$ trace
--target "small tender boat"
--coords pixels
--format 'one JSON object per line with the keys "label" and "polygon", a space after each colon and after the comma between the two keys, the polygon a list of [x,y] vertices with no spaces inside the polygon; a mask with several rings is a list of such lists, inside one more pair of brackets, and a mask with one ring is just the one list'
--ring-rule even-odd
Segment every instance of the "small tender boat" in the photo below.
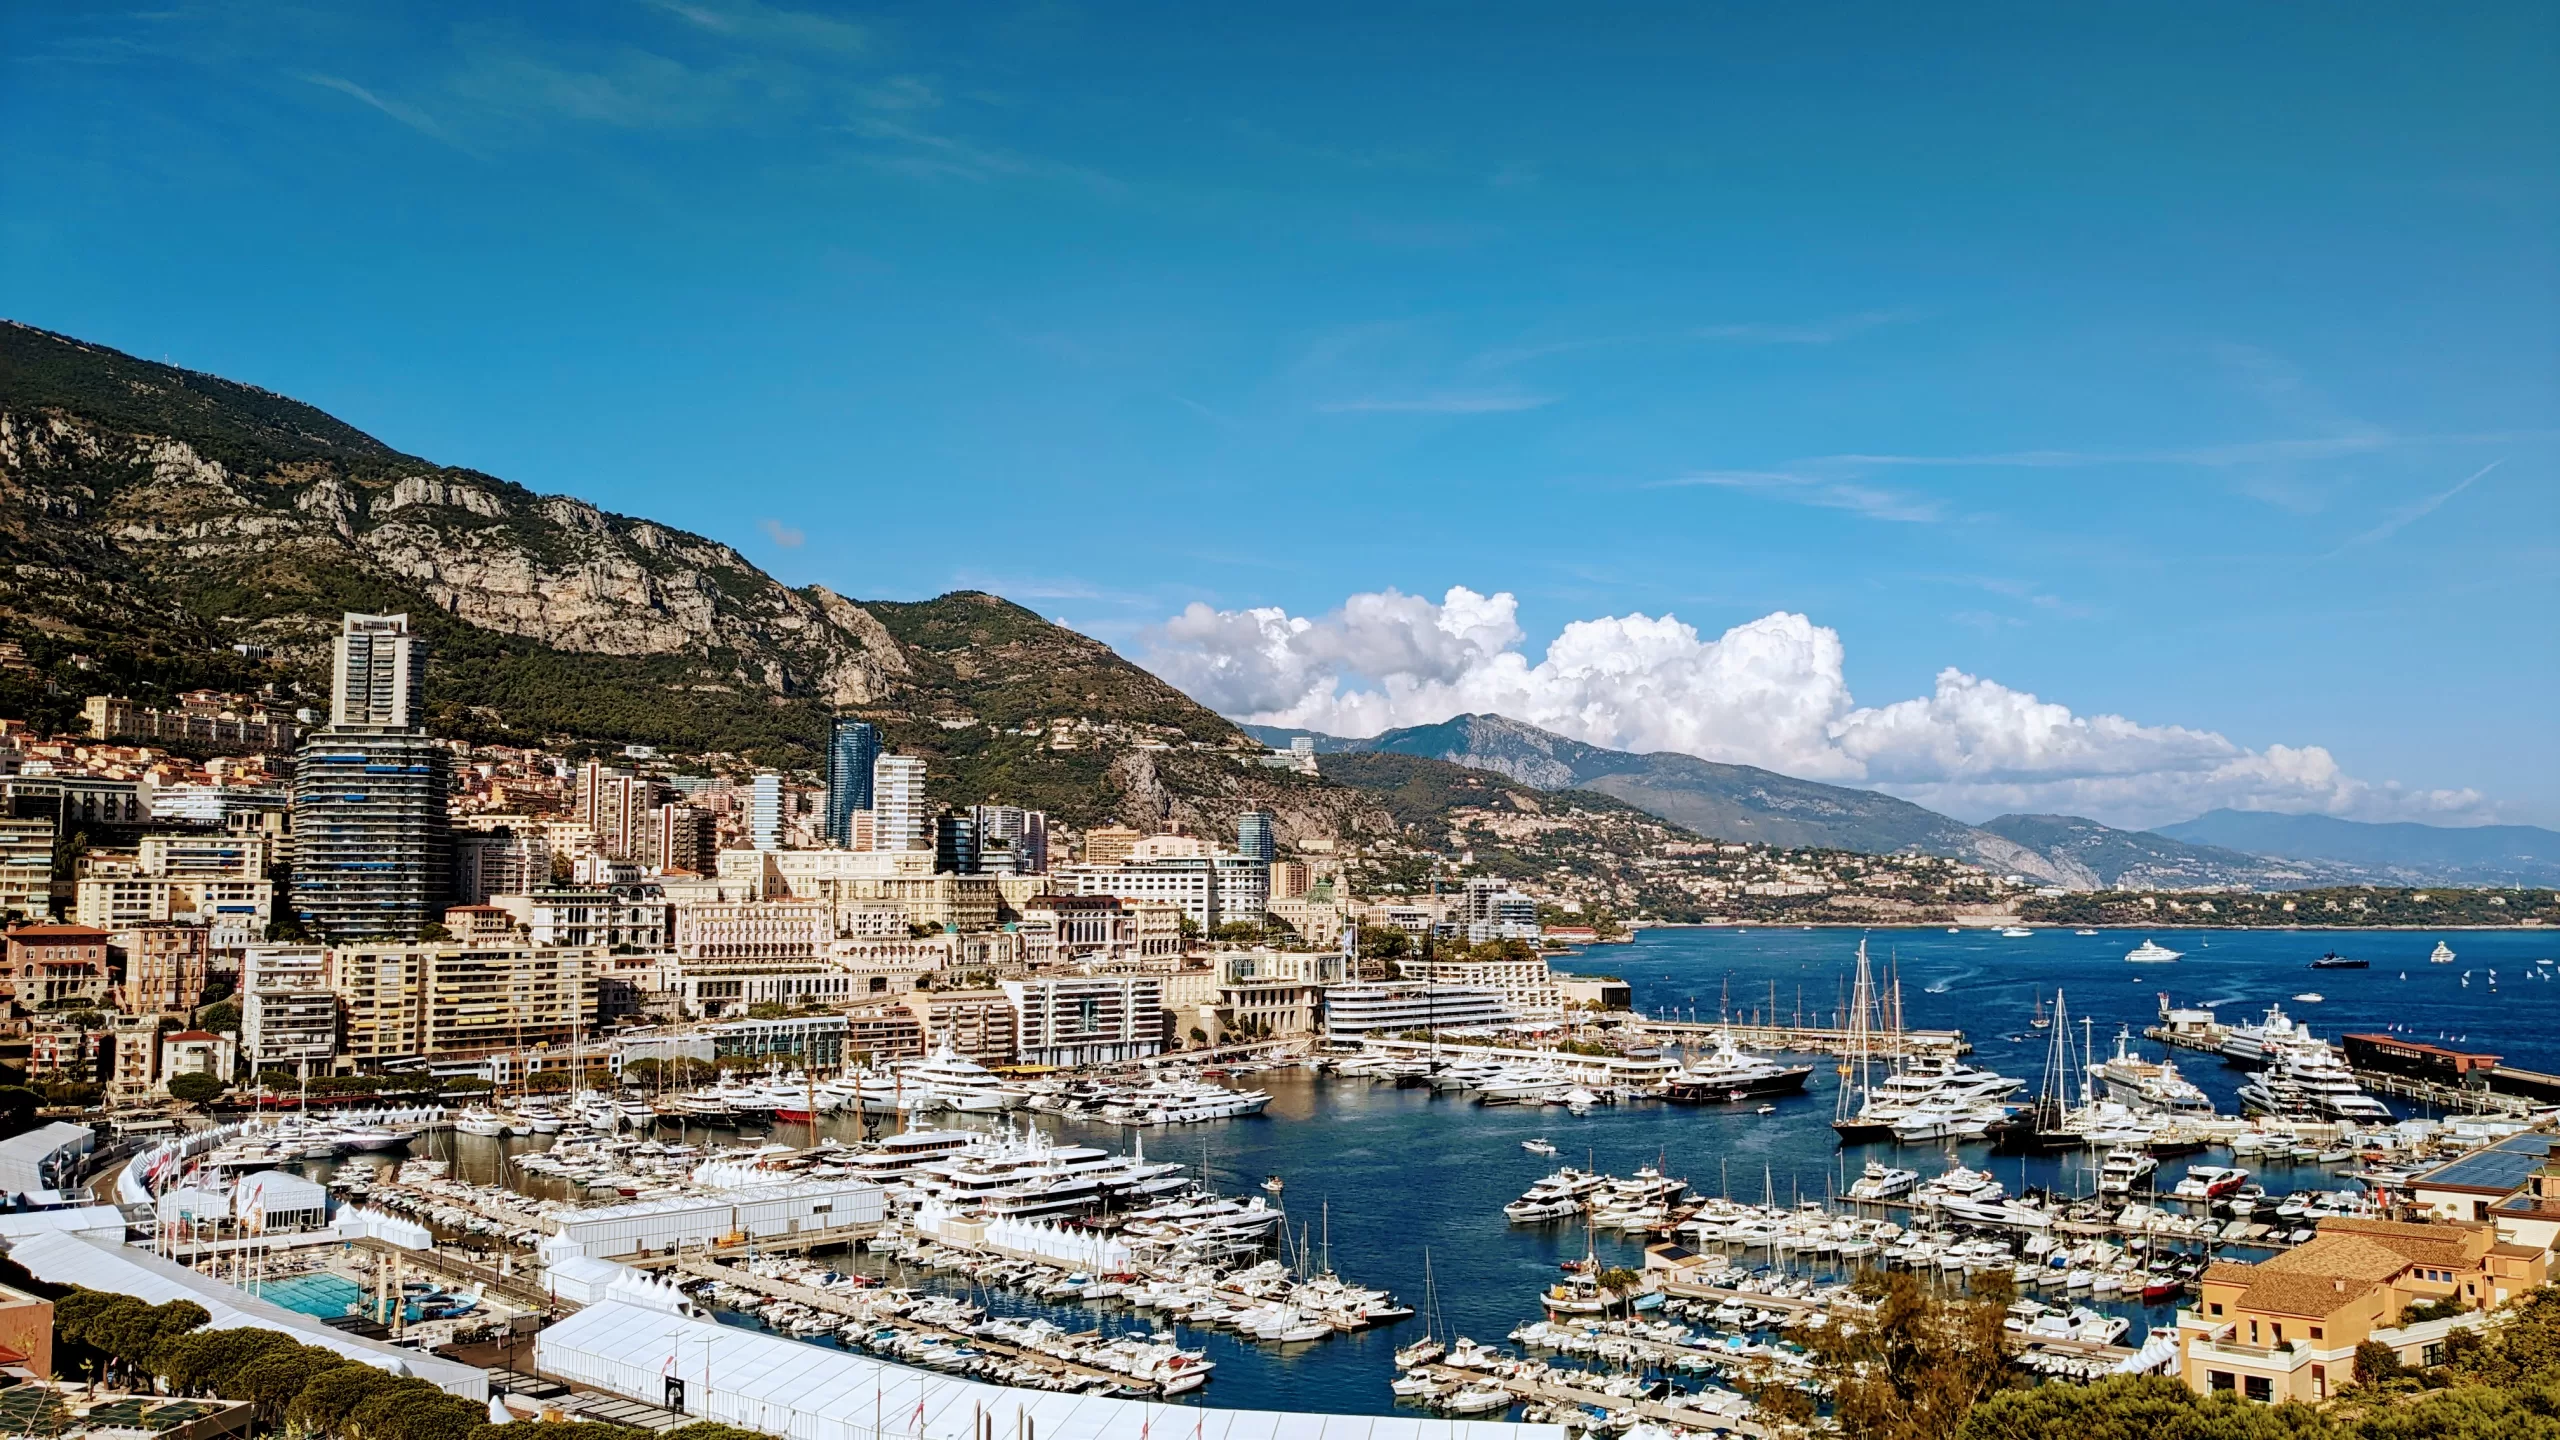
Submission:
{"label": "small tender boat", "polygon": [[1522,1148],[1529,1153],[1542,1156],[1555,1156],[1558,1152],[1558,1148],[1548,1140],[1542,1137],[1521,1141]]}
{"label": "small tender boat", "polygon": [[2034,933],[2033,929],[2017,926],[2010,926],[2002,929],[1999,933],[2003,938],[2024,938],[2031,937]]}
{"label": "small tender boat", "polygon": [[2429,959],[2431,963],[2446,964],[2454,963],[2456,955],[2445,942],[2439,940],[2430,954]]}
{"label": "small tender boat", "polygon": [[1269,1193],[1276,1195],[1282,1193],[1285,1187],[1285,1183],[1280,1175],[1274,1174],[1267,1177],[1261,1184],[1260,1188]]}
{"label": "small tender boat", "polygon": [[2302,992],[2291,997],[2299,1003],[2323,1003],[2325,998],[2320,992]]}

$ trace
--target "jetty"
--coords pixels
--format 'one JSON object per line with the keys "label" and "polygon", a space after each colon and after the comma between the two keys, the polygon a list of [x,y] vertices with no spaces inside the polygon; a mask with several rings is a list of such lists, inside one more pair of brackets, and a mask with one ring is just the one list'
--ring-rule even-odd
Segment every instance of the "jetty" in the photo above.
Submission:
{"label": "jetty", "polygon": [[1559,1376],[1576,1373],[1544,1366],[1538,1374],[1513,1376],[1442,1365],[1416,1368],[1453,1387],[1480,1385],[1507,1391],[1519,1402],[1557,1406],[1577,1406],[1612,1413],[1630,1410],[1642,1419],[1712,1431],[1727,1431],[1761,1440],[1771,1440],[1782,1432],[1750,1417],[1748,1401],[1731,1392],[1713,1391],[1680,1399],[1703,1399],[1707,1395],[1728,1396],[1733,1405],[1717,1408],[1676,1404],[1669,1400],[1633,1399],[1563,1383]]}
{"label": "jetty", "polygon": [[1739,1046],[1749,1049],[1883,1059],[1922,1055],[1959,1056],[1971,1053],[1974,1048],[1961,1030],[1900,1030],[1773,1023],[1639,1019],[1624,1028],[1648,1035],[1709,1038],[1729,1034]]}

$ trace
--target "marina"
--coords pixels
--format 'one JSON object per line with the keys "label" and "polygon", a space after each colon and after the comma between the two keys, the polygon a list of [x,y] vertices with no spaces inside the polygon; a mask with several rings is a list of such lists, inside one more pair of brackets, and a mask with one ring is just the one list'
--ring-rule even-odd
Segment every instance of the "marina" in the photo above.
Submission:
{"label": "marina", "polygon": [[[510,1279],[534,1268],[546,1236],[758,1186],[878,1182],[911,1197],[881,1222],[662,1246],[626,1258],[687,1286],[728,1323],[1004,1383],[1243,1408],[1550,1417],[1596,1412],[1742,1429],[1735,1388],[1786,1370],[1801,1326],[1838,1311],[1859,1268],[1903,1268],[1951,1286],[2000,1270],[2016,1285],[2022,1363],[2066,1376],[2137,1364],[2206,1255],[2261,1258],[2308,1236],[2323,1214],[2366,1214],[2367,1187],[2418,1166],[2453,1138],[2395,1100],[2389,1126],[2316,1113],[2243,1116],[2242,1091],[2267,1071],[2135,1039],[2161,1008],[2155,986],[2125,983],[2122,936],[1877,933],[1868,943],[1876,970],[1898,969],[1909,1022],[1967,1020],[1970,1054],[1917,1053],[1897,1067],[1871,1034],[1865,1086],[1842,1084],[1853,1064],[1760,1048],[1747,1028],[1702,1025],[1677,1047],[1589,1057],[1527,1047],[1388,1042],[1325,1062],[1208,1078],[1171,1066],[1110,1082],[1122,1094],[1200,1085],[1260,1093],[1248,1110],[1171,1129],[1113,1116],[1067,1076],[1026,1083],[1008,1109],[812,1109],[808,1118],[681,1119],[517,1132],[517,1102],[503,1136],[423,1122],[404,1151],[321,1143],[327,1120],[211,1144],[225,1174],[296,1168],[327,1181],[334,1196],[451,1236],[458,1272]],[[1840,932],[1655,931],[1586,962],[1624,969],[1641,1007],[1678,1008],[1725,988],[1855,990],[1855,938]],[[2008,1149],[1992,1134],[1864,1138],[1832,1124],[1900,1074],[2033,1119],[2041,1094],[2061,1093],[2064,1147]],[[2252,933],[2183,946],[2182,979],[2212,956],[2218,1014],[2259,1018],[2292,991],[2302,938]],[[2315,1034],[2377,1022],[2354,990],[2394,973],[2379,967],[2335,976]],[[1647,1310],[1591,1302],[1597,1273],[1646,1273]],[[1382,1296],[1381,1313],[1356,1318],[1318,1302],[1352,1292]],[[1237,1233],[1166,1225],[1183,1208],[1233,1217]],[[2446,1017],[2449,1038],[2511,1020],[2475,1011]],[[1763,1072],[1780,1077],[1766,1094],[1699,1082]],[[2077,948],[2080,960],[2002,963],[2043,945]],[[1399,1368],[1430,1327],[1444,1354]],[[1193,1375],[1131,1371],[1145,1355]],[[1669,1103],[1684,1076],[1698,1103]]]}

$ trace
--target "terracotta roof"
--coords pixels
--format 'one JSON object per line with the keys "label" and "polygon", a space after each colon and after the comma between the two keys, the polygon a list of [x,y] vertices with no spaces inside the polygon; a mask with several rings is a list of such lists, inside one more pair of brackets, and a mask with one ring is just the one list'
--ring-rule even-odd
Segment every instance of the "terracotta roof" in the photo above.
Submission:
{"label": "terracotta roof", "polygon": [[18,941],[39,942],[80,941],[104,942],[110,938],[108,932],[88,926],[75,924],[46,924],[25,926],[7,932],[7,938]]}
{"label": "terracotta roof", "polygon": [[2356,1238],[2385,1246],[2412,1263],[2450,1267],[2469,1266],[2495,1239],[2494,1225],[2476,1223],[2417,1223],[2335,1217],[2321,1220],[2315,1245],[2331,1238]]}
{"label": "terracotta roof", "polygon": [[2324,1234],[2300,1246],[2276,1256],[2256,1267],[2260,1276],[2271,1273],[2308,1275],[2328,1279],[2380,1282],[2395,1278],[2413,1262],[2396,1248],[2363,1237]]}
{"label": "terracotta roof", "polygon": [[2540,1248],[2506,1242],[2500,1242],[2490,1247],[2489,1254],[2503,1258],[2532,1259],[2542,1258],[2546,1252]]}
{"label": "terracotta roof", "polygon": [[2384,1287],[2379,1282],[2306,1273],[2272,1273],[2260,1275],[2237,1303],[2246,1310],[2321,1319]]}
{"label": "terracotta roof", "polygon": [[162,1038],[167,1041],[213,1041],[222,1038],[210,1032],[201,1030],[190,1030],[168,1034]]}
{"label": "terracotta roof", "polygon": [[2200,1279],[2206,1283],[2225,1283],[2246,1286],[2254,1280],[2257,1266],[2243,1262],[2219,1260],[2210,1263]]}

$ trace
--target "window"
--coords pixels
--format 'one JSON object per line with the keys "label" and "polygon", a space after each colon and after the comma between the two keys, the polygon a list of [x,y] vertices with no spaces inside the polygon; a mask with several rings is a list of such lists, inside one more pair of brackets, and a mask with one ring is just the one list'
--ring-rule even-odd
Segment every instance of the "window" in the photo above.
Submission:
{"label": "window", "polygon": [[2310,1328],[2310,1338],[2315,1341],[2319,1341],[2325,1339],[2323,1327],[2316,1325]]}
{"label": "window", "polygon": [[2272,1383],[2268,1376],[2252,1375],[2245,1378],[2243,1391],[2244,1397],[2252,1401],[2265,1402],[2272,1402]]}
{"label": "window", "polygon": [[2272,1329],[2274,1342],[2279,1346],[2283,1345],[2285,1340],[2282,1322],[2274,1322]]}
{"label": "window", "polygon": [[2317,1364],[2310,1367],[2315,1399],[2327,1399],[2327,1390],[2325,1372],[2325,1366]]}
{"label": "window", "polygon": [[2212,1302],[2209,1306],[2209,1311],[2212,1316],[2221,1316],[2224,1312],[2224,1306],[2219,1302]]}
{"label": "window", "polygon": [[2234,1387],[2234,1377],[2231,1372],[2211,1369],[2208,1373],[2209,1387],[2215,1391],[2231,1391]]}

